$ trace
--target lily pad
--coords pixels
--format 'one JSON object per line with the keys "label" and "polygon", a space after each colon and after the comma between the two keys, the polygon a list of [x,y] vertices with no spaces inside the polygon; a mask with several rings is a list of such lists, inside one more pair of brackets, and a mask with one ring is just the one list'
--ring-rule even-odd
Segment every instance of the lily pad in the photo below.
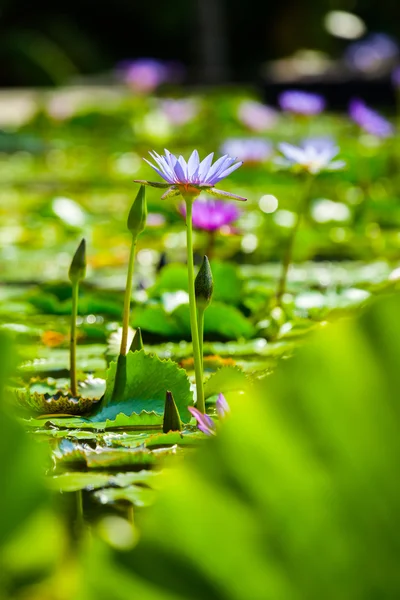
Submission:
{"label": "lily pad", "polygon": [[117,363],[111,363],[107,376],[107,388],[98,410],[90,417],[90,421],[100,421],[113,420],[121,413],[128,416],[141,413],[145,411],[163,414],[164,408],[166,391],[170,390],[173,395],[182,420],[187,423],[190,419],[190,414],[187,408],[193,401],[192,393],[190,389],[190,383],[184,370],[170,360],[162,360],[151,354],[146,354],[144,350],[136,352],[129,352],[126,357],[126,383],[121,397],[113,399],[113,395]]}

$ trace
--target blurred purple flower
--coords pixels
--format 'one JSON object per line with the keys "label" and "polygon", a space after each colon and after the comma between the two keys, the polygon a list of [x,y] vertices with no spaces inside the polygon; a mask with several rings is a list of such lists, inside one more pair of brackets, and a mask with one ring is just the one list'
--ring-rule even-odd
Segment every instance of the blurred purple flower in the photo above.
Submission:
{"label": "blurred purple flower", "polygon": [[351,100],[349,107],[349,112],[351,119],[361,127],[365,131],[370,134],[380,138],[386,138],[392,136],[394,132],[393,125],[378,113],[367,106],[362,99],[354,98],[356,99]]}
{"label": "blurred purple flower", "polygon": [[218,416],[221,419],[225,418],[231,411],[227,401],[225,397],[221,392],[218,396],[216,403],[216,408]]}
{"label": "blurred purple flower", "polygon": [[242,102],[239,106],[237,115],[239,120],[250,130],[260,133],[269,130],[276,124],[278,117],[278,112],[272,108],[256,101],[248,100]]}
{"label": "blurred purple flower", "polygon": [[209,415],[201,413],[199,410],[194,407],[189,406],[188,409],[192,416],[196,419],[198,427],[200,431],[207,435],[212,436],[216,435],[216,425],[213,419]]}
{"label": "blurred purple flower", "polygon": [[[198,198],[193,202],[192,218],[193,224],[195,228],[207,231],[215,231],[225,226],[229,225],[238,219],[241,213],[235,204],[218,200]],[[186,205],[182,204],[179,208],[182,215],[186,218]]]}
{"label": "blurred purple flower", "polygon": [[198,114],[200,109],[199,102],[192,98],[177,99],[169,98],[160,101],[160,105],[163,112],[171,123],[178,126],[184,125],[194,119]]}
{"label": "blurred purple flower", "polygon": [[393,86],[397,88],[400,88],[400,66],[398,66],[394,68],[392,72],[391,78]]}
{"label": "blurred purple flower", "polygon": [[361,41],[355,42],[348,46],[344,56],[346,62],[352,68],[365,73],[375,72],[381,70],[395,61],[399,54],[399,49],[398,45],[394,39],[387,35],[382,33],[375,33],[370,35]]}
{"label": "blurred purple flower", "polygon": [[225,153],[232,156],[235,156],[244,163],[260,163],[270,158],[273,148],[271,143],[265,140],[258,138],[230,138],[224,142],[221,148],[221,152]]}
{"label": "blurred purple flower", "polygon": [[288,90],[281,93],[278,99],[278,103],[283,111],[304,115],[315,115],[321,113],[324,109],[326,104],[325,100],[321,95],[297,90]]}
{"label": "blurred purple flower", "polygon": [[326,140],[320,137],[317,141],[309,140],[304,140],[301,146],[296,146],[286,143],[280,143],[279,148],[284,157],[277,158],[277,163],[286,167],[296,167],[312,174],[317,174],[322,171],[332,171],[342,169],[345,165],[344,161],[337,160],[333,160],[337,155],[339,150],[330,139]]}
{"label": "blurred purple flower", "polygon": [[168,188],[161,199],[171,198],[180,194],[196,196],[203,190],[216,197],[225,199],[229,198],[237,200],[245,201],[245,198],[218,189],[213,186],[241,166],[242,162],[236,162],[236,159],[226,155],[220,158],[212,164],[214,153],[209,154],[201,163],[197,149],[193,151],[188,161],[181,156],[177,157],[165,149],[165,155],[160,155],[154,151],[149,153],[158,166],[144,159],[167,183],[163,183],[140,180],[133,180],[137,183],[158,188]]}
{"label": "blurred purple flower", "polygon": [[165,64],[157,60],[149,58],[142,58],[120,63],[117,70],[120,74],[124,82],[136,91],[143,93],[150,93],[166,81],[168,74],[168,70]]}

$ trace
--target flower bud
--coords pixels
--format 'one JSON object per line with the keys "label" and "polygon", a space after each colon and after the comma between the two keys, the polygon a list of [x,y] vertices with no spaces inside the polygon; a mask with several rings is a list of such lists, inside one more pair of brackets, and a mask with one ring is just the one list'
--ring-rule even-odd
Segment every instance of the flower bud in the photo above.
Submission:
{"label": "flower bud", "polygon": [[165,404],[163,424],[163,432],[166,433],[170,431],[182,431],[182,425],[179,413],[171,391],[167,391]]}
{"label": "flower bud", "polygon": [[70,266],[69,271],[69,278],[71,282],[75,283],[80,281],[84,279],[86,272],[86,242],[83,238],[75,253]]}
{"label": "flower bud", "polygon": [[195,288],[196,304],[204,309],[208,307],[211,301],[213,292],[213,282],[212,273],[209,261],[207,256],[204,256],[203,261],[195,280]]}
{"label": "flower bud", "polygon": [[145,193],[145,186],[141,185],[136,197],[133,203],[129,213],[127,222],[127,226],[129,230],[135,239],[145,228],[147,215],[147,209]]}
{"label": "flower bud", "polygon": [[141,333],[141,329],[142,328],[138,327],[133,338],[129,351],[132,352],[143,350],[144,347]]}

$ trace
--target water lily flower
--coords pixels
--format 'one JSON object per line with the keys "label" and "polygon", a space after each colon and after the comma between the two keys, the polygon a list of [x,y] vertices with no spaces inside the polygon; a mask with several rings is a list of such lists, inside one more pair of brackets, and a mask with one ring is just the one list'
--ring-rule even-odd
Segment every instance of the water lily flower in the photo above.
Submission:
{"label": "water lily flower", "polygon": [[345,162],[340,160],[333,160],[339,152],[339,148],[333,144],[331,140],[304,140],[301,146],[297,146],[287,143],[280,143],[279,148],[283,156],[278,158],[276,163],[286,167],[294,167],[314,175],[324,171],[333,171],[341,169],[345,166]]}
{"label": "water lily flower", "polygon": [[282,110],[286,112],[291,112],[296,114],[309,116],[321,113],[324,109],[326,104],[325,100],[321,95],[313,93],[297,90],[286,90],[278,97],[278,102]]}
{"label": "water lily flower", "polygon": [[168,70],[163,62],[150,58],[140,58],[138,59],[124,62],[120,64],[118,69],[124,82],[136,91],[143,93],[150,93],[167,80]]}
{"label": "water lily flower", "polygon": [[259,102],[251,100],[247,100],[242,102],[239,106],[237,114],[239,121],[249,129],[256,132],[261,133],[270,129],[275,126],[278,118],[278,112],[274,109]]}
{"label": "water lily flower", "polygon": [[365,131],[370,134],[380,138],[386,138],[392,136],[394,132],[394,129],[391,123],[383,117],[377,112],[368,107],[363,100],[356,98],[350,101],[349,112],[351,119],[361,127]]}
{"label": "water lily flower", "polygon": [[273,148],[271,143],[266,140],[258,138],[229,138],[223,144],[221,150],[224,154],[235,156],[244,163],[251,164],[261,163],[269,159],[272,153]]}
{"label": "water lily flower", "polygon": [[[216,435],[217,431],[217,424],[209,415],[201,413],[199,410],[194,407],[188,407],[188,409],[192,415],[196,419],[199,430],[208,436],[212,436]],[[216,404],[216,408],[219,419],[223,419],[230,414],[231,411],[228,403],[224,395],[221,392],[218,396]]]}
{"label": "water lily flower", "polygon": [[380,72],[395,61],[399,54],[399,49],[398,45],[394,39],[386,34],[378,33],[373,33],[361,41],[355,42],[349,45],[344,55],[345,61],[351,69],[370,74]]}
{"label": "water lily flower", "polygon": [[192,416],[196,419],[199,430],[208,436],[212,436],[216,435],[216,424],[212,418],[208,415],[199,411],[199,410],[194,407],[189,406],[188,409]]}
{"label": "water lily flower", "polygon": [[199,113],[200,107],[199,102],[193,98],[184,98],[180,99],[168,98],[160,101],[160,105],[161,109],[172,125],[181,126],[193,121]]}
{"label": "water lily flower", "polygon": [[[207,231],[216,231],[225,226],[229,225],[238,219],[241,213],[235,204],[219,200],[207,199],[200,197],[193,204],[192,220],[195,228]],[[186,205],[182,204],[179,208],[182,215],[186,217]]]}
{"label": "water lily flower", "polygon": [[218,396],[216,404],[217,413],[220,419],[222,419],[226,417],[231,411],[228,403],[225,397],[221,392]]}
{"label": "water lily flower", "polygon": [[180,195],[184,197],[191,196],[196,198],[203,190],[212,195],[224,199],[229,198],[242,201],[247,199],[231,193],[217,189],[214,186],[242,165],[241,161],[237,162],[235,158],[225,155],[218,159],[212,164],[214,153],[210,154],[201,161],[197,150],[193,151],[188,161],[181,156],[177,157],[165,149],[165,155],[160,155],[154,151],[149,153],[158,166],[156,166],[149,161],[144,159],[167,183],[154,182],[139,180],[134,180],[138,183],[158,188],[168,188],[162,196],[162,200]]}

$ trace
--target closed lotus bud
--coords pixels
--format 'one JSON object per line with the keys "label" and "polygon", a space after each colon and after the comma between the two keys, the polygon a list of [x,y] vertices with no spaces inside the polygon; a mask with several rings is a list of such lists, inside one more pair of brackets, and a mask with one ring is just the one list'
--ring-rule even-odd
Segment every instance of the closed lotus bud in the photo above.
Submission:
{"label": "closed lotus bud", "polygon": [[208,307],[211,301],[213,292],[213,282],[212,273],[209,261],[207,256],[204,256],[202,264],[195,280],[195,289],[196,303],[204,309]]}
{"label": "closed lotus bud", "polygon": [[143,343],[141,332],[141,328],[138,327],[133,338],[129,351],[132,352],[139,351],[143,349],[144,348]]}
{"label": "closed lotus bud", "polygon": [[76,251],[71,263],[69,271],[69,278],[71,282],[75,283],[80,281],[84,279],[86,272],[86,244],[85,239],[82,239]]}
{"label": "closed lotus bud", "polygon": [[145,186],[141,185],[138,193],[133,203],[129,213],[127,222],[127,226],[129,230],[135,239],[145,228],[147,215],[147,207],[145,193]]}
{"label": "closed lotus bud", "polygon": [[167,391],[165,404],[163,424],[163,432],[167,433],[170,431],[182,431],[182,425],[179,413],[171,391]]}

